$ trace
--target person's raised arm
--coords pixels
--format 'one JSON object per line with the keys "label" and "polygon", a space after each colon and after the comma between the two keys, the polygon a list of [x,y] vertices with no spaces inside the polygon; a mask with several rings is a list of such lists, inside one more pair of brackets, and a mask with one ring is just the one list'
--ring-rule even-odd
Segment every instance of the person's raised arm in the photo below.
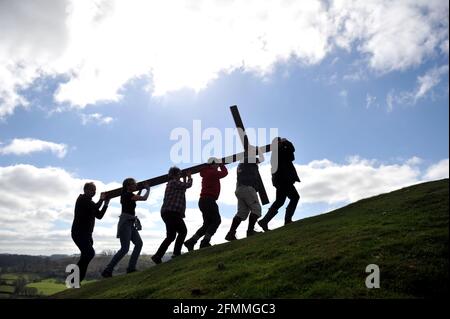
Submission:
{"label": "person's raised arm", "polygon": [[189,172],[188,170],[186,173],[187,178],[187,182],[185,182],[186,186],[186,188],[190,188],[192,186],[193,180],[191,174],[190,170]]}
{"label": "person's raised arm", "polygon": [[181,190],[189,188],[192,186],[192,181],[191,172],[187,170],[186,175],[183,176],[183,181],[177,180],[175,181],[174,186],[175,189]]}
{"label": "person's raised arm", "polygon": [[219,178],[223,178],[228,175],[228,171],[225,165],[226,164],[221,163],[220,165],[219,163],[219,169],[221,170],[217,171],[218,175]]}
{"label": "person's raised arm", "polygon": [[96,204],[95,202],[95,207],[98,211],[99,210],[102,204],[105,200],[105,194],[103,193],[101,193],[99,200]]}
{"label": "person's raised arm", "polygon": [[[105,193],[101,193],[99,201],[92,206],[94,206],[92,209],[93,215],[98,219],[102,219],[108,207],[109,203],[109,199],[104,200],[106,196]],[[103,206],[101,210],[100,211],[100,207],[103,202]]]}
{"label": "person's raised arm", "polygon": [[137,195],[133,195],[131,198],[132,200],[137,201],[146,201],[148,199],[150,191],[150,186],[146,185],[143,187],[147,190],[146,191],[145,195],[140,195],[142,190],[142,188]]}
{"label": "person's raised arm", "polygon": [[258,155],[258,157],[259,163],[263,162],[265,159],[263,153],[264,152],[260,152]]}

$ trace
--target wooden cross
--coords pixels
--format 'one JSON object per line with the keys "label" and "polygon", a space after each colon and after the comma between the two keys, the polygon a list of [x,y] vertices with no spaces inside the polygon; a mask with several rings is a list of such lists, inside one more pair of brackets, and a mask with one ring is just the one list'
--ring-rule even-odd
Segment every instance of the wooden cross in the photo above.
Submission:
{"label": "wooden cross", "polygon": [[[230,107],[241,141],[244,146],[244,152],[239,153],[224,157],[218,160],[220,163],[227,164],[243,160],[248,153],[248,146],[249,148],[248,139],[236,105]],[[156,186],[168,182],[168,174],[167,174],[141,181],[137,183],[137,190],[141,190],[147,185],[150,187]],[[260,175],[258,173],[258,192],[263,205],[269,203],[269,201]],[[185,176],[187,172],[194,174],[198,173],[209,164],[205,163],[182,169],[182,175]],[[120,196],[122,192],[122,188],[118,188],[113,190],[105,192],[106,198],[111,199]],[[256,154],[270,152],[271,150],[271,143],[264,146],[256,148]]]}

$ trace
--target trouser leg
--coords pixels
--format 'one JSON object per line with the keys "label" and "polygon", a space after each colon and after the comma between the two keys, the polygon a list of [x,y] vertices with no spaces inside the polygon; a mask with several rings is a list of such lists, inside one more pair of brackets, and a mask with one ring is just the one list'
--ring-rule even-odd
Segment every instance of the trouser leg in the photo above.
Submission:
{"label": "trouser leg", "polygon": [[292,184],[288,187],[287,192],[287,197],[288,197],[290,201],[287,207],[286,208],[285,220],[285,224],[291,223],[292,222],[292,218],[295,212],[300,197],[294,185]]}
{"label": "trouser leg", "polygon": [[248,232],[253,231],[254,231],[254,227],[259,217],[258,215],[251,213],[249,216],[248,230],[247,230]]}
{"label": "trouser leg", "polygon": [[199,208],[202,213],[203,220],[203,224],[189,240],[191,242],[194,244],[198,241],[198,239],[205,235],[208,227],[209,222],[208,213],[208,209],[209,209],[207,201],[205,198],[200,198],[198,204]]}
{"label": "trouser leg", "polygon": [[205,240],[206,238],[208,243],[210,239],[214,234],[215,234],[221,222],[221,219],[218,206],[215,200],[211,199],[209,203],[208,202],[207,221],[207,227],[205,235]]}
{"label": "trouser leg", "polygon": [[175,240],[176,236],[176,228],[174,218],[168,214],[164,214],[163,217],[163,221],[165,222],[166,228],[166,237],[161,244],[154,256],[161,259],[166,252],[170,244]]}
{"label": "trouser leg", "polygon": [[128,267],[128,271],[132,271],[136,269],[136,266],[143,244],[142,240],[138,231],[133,226],[131,236],[131,241],[134,245],[134,248],[130,258]]}
{"label": "trouser leg", "polygon": [[75,243],[80,250],[80,258],[77,264],[79,268],[80,274],[80,282],[85,278],[88,266],[90,262],[95,256],[95,252],[93,248],[93,242],[91,234],[72,234],[72,237]]}
{"label": "trouser leg", "polygon": [[285,202],[287,196],[286,191],[285,189],[281,187],[277,187],[276,190],[276,198],[266,214],[260,222],[267,224],[274,218],[278,212],[279,208],[283,206]]}
{"label": "trouser leg", "polygon": [[129,249],[132,231],[132,226],[133,228],[132,222],[127,222],[126,224],[122,225],[120,232],[120,239],[121,247],[119,251],[115,254],[109,264],[107,265],[106,270],[112,272],[114,268],[127,253],[128,253]]}
{"label": "trouser leg", "polygon": [[181,252],[182,246],[186,237],[187,231],[187,229],[184,221],[181,217],[177,217],[175,224],[177,235],[174,248],[174,255],[176,256],[181,254]]}

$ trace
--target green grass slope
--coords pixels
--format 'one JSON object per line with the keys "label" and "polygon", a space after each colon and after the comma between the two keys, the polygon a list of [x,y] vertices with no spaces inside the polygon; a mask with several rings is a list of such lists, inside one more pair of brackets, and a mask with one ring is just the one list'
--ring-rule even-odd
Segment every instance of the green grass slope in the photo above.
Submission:
{"label": "green grass slope", "polygon": [[[444,296],[448,294],[449,278],[449,180],[445,179],[421,184],[359,201],[329,213],[301,220],[275,230],[244,239],[185,254],[173,260],[137,273],[120,276],[85,285],[80,289],[70,289],[53,296],[57,298],[416,298]],[[367,264],[377,264],[380,269],[380,289],[367,289],[365,285]]]}

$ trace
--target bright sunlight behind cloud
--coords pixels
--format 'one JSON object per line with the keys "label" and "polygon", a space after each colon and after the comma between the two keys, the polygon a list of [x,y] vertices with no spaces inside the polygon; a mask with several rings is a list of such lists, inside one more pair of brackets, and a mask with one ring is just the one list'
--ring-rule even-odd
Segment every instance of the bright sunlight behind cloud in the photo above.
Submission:
{"label": "bright sunlight behind cloud", "polygon": [[120,90],[130,80],[142,77],[149,80],[148,88],[152,95],[159,96],[183,88],[201,90],[222,73],[228,73],[238,69],[265,76],[271,72],[275,64],[294,58],[299,64],[318,64],[337,47],[359,52],[373,71],[382,73],[414,67],[436,52],[448,53],[448,1],[361,1],[320,1],[316,0],[300,1],[156,1],[110,0],[86,1],[24,0],[0,2],[0,118],[11,115],[16,107],[29,105],[21,91],[30,87],[37,78],[62,76],[67,80],[60,84],[54,95],[55,101],[82,108],[100,101],[118,101],[121,97]]}

